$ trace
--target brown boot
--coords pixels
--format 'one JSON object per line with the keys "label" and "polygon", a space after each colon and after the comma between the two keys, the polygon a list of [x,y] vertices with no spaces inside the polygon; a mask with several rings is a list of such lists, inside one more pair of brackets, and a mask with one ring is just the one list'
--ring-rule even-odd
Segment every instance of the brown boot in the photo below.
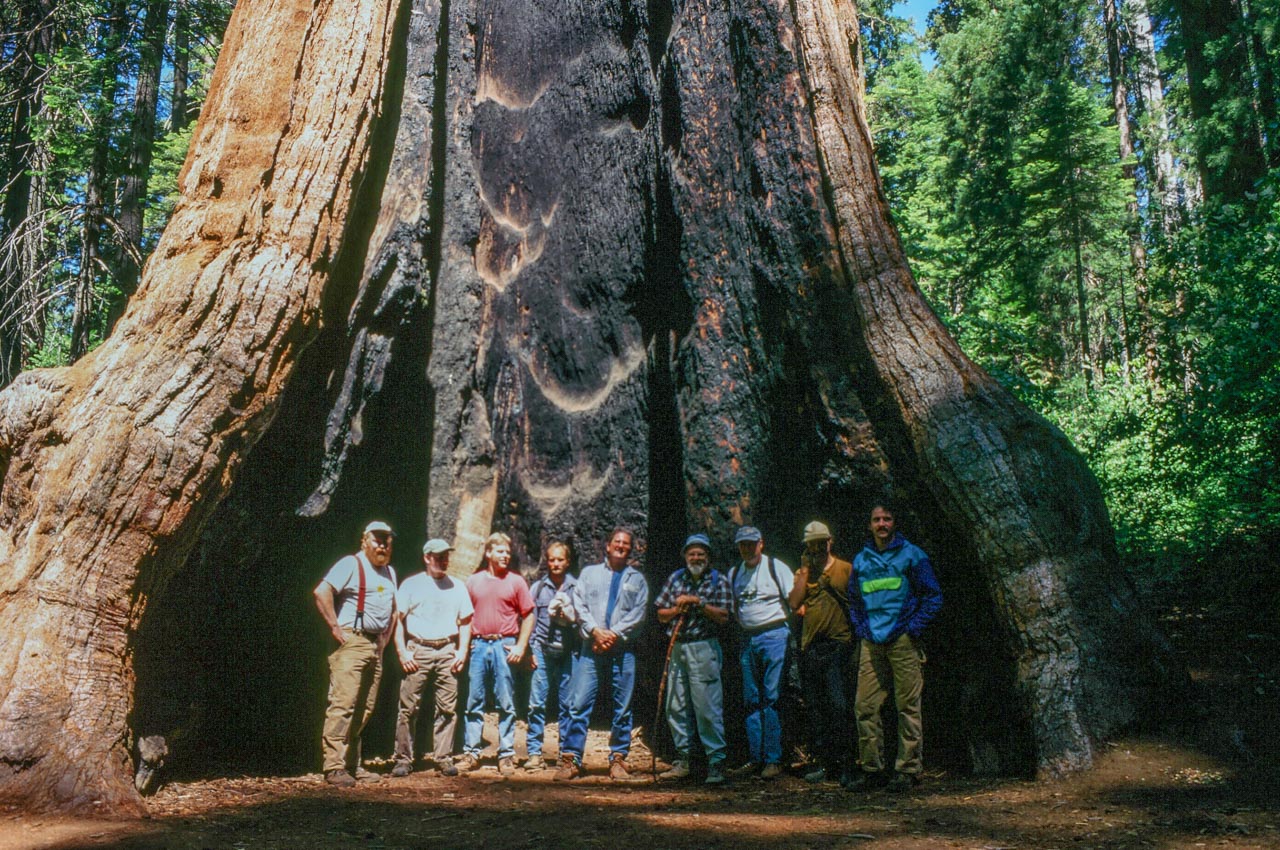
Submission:
{"label": "brown boot", "polygon": [[565,754],[560,757],[560,769],[554,774],[553,781],[568,781],[573,779],[580,775],[581,770],[578,761],[571,755]]}
{"label": "brown boot", "polygon": [[619,753],[615,753],[610,755],[610,764],[609,775],[611,780],[616,781],[625,781],[631,778],[625,762],[625,756]]}

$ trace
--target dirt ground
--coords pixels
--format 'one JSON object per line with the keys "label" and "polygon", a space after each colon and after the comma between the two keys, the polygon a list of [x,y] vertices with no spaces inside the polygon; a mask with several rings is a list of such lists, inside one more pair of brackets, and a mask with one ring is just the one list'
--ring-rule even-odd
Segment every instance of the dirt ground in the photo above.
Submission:
{"label": "dirt ground", "polygon": [[[401,780],[382,775],[345,792],[324,786],[320,776],[233,778],[165,785],[152,800],[150,819],[122,822],[43,816],[0,810],[0,850],[36,848],[234,848],[503,848],[731,848],[735,850],[821,848],[1025,850],[1116,848],[1280,848],[1280,746],[1274,726],[1280,718],[1280,642],[1274,618],[1195,610],[1172,604],[1164,608],[1165,627],[1186,655],[1203,702],[1192,723],[1167,733],[1120,740],[1107,745],[1094,770],[1059,781],[1043,783],[933,775],[912,794],[851,794],[834,785],[810,785],[793,775],[771,782],[749,779],[711,790],[695,782],[655,783],[648,774],[650,756],[641,743],[631,754],[635,780],[624,785],[607,780],[605,733],[593,731],[588,748],[588,776],[570,783],[554,783],[550,770],[502,779],[491,761],[472,775],[448,779],[426,769]],[[381,775],[391,765],[374,762],[368,766]]]}

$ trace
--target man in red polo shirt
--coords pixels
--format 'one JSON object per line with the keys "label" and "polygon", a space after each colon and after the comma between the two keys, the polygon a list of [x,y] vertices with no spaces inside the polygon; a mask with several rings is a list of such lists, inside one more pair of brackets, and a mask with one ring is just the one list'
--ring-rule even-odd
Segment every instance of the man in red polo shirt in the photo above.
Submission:
{"label": "man in red polo shirt", "polygon": [[511,540],[504,533],[493,533],[486,542],[484,567],[468,579],[467,586],[474,607],[469,672],[470,683],[465,718],[464,752],[457,766],[463,770],[474,770],[478,765],[481,746],[486,698],[491,691],[499,710],[499,772],[506,777],[514,773],[515,716],[512,667],[521,663],[527,653],[536,617],[533,599],[526,581],[518,572],[509,569],[511,560]]}

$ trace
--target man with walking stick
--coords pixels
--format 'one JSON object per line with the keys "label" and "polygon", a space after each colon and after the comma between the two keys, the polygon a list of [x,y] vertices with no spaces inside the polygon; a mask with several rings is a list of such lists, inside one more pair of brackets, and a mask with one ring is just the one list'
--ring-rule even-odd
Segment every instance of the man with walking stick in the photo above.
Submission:
{"label": "man with walking stick", "polygon": [[727,623],[732,599],[727,579],[716,570],[709,567],[710,541],[705,534],[693,534],[686,540],[684,550],[685,566],[670,576],[655,602],[659,621],[666,625],[670,643],[665,674],[668,686],[665,708],[676,752],[672,767],[659,776],[663,779],[683,779],[690,775],[689,760],[692,731],[695,727],[708,761],[706,784],[715,785],[725,782],[724,763],[726,752],[723,723],[722,652],[716,631]]}

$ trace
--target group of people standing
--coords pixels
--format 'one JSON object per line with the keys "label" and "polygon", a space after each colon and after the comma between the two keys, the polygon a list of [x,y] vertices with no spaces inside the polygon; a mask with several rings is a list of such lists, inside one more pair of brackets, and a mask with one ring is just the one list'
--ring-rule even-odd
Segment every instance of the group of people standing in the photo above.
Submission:
{"label": "group of people standing", "polygon": [[[927,555],[896,532],[893,510],[878,504],[870,514],[868,542],[851,563],[834,557],[828,526],[814,521],[804,528],[802,565],[797,571],[766,553],[760,530],[744,525],[734,535],[740,561],[725,574],[711,566],[712,544],[705,534],[692,534],[683,545],[684,566],[672,573],[652,603],[668,637],[666,714],[677,755],[662,779],[690,777],[695,741],[705,755],[707,784],[723,784],[728,776],[772,779],[783,773],[783,731],[779,705],[788,664],[798,663],[814,761],[805,777],[811,782],[836,781],[851,789],[911,788],[921,780],[921,635],[941,607],[941,593]],[[349,787],[362,777],[359,740],[377,692],[383,648],[393,641],[402,671],[393,776],[407,776],[414,768],[413,734],[423,696],[431,692],[435,710],[433,765],[448,777],[479,767],[485,708],[490,699],[498,709],[498,771],[507,777],[515,772],[515,670],[533,669],[527,720],[527,771],[549,768],[543,749],[549,711],[559,725],[558,781],[580,776],[589,720],[600,688],[607,682],[612,695],[609,776],[616,780],[628,779],[637,640],[651,603],[646,577],[630,563],[635,536],[621,527],[607,537],[604,560],[571,575],[569,547],[556,541],[546,547],[546,573],[531,585],[511,565],[511,540],[499,532],[487,538],[481,567],[464,583],[448,574],[450,543],[434,538],[423,546],[424,569],[398,585],[390,560],[394,533],[383,521],[366,526],[358,553],[338,560],[315,589],[316,605],[339,646],[330,656],[330,689],[322,741],[326,782]],[[748,762],[731,772],[726,769],[721,638],[733,623],[739,631]],[[891,689],[898,709],[898,751],[894,771],[886,770],[880,709]],[[462,751],[454,753],[458,674],[468,671]],[[853,700],[857,749],[847,707]]]}

